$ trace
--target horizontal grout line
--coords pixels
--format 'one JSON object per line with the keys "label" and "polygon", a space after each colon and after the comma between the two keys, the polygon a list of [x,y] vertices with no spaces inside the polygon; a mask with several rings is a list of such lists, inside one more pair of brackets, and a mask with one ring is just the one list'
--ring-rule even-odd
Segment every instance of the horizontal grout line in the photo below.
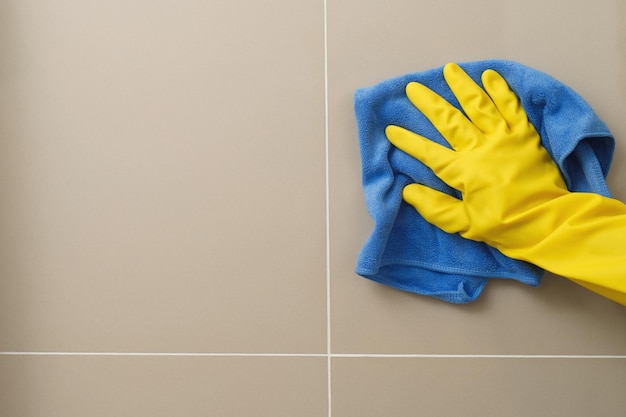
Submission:
{"label": "horizontal grout line", "polygon": [[338,358],[452,358],[471,359],[475,358],[514,359],[596,359],[626,359],[626,355],[575,355],[565,354],[561,355],[551,354],[334,354],[331,356]]}
{"label": "horizontal grout line", "polygon": [[42,352],[24,352],[17,351],[13,352],[0,352],[0,356],[102,356],[125,357],[315,357],[338,358],[413,358],[418,359],[422,358],[477,359],[485,358],[502,359],[626,359],[626,355],[576,355],[566,354],[562,355],[550,354],[366,354],[343,354],[335,353],[327,354],[305,353],[203,353],[181,352]]}
{"label": "horizontal grout line", "polygon": [[109,356],[150,357],[327,357],[327,354],[289,353],[204,353],[182,352],[0,352],[0,355],[9,356]]}

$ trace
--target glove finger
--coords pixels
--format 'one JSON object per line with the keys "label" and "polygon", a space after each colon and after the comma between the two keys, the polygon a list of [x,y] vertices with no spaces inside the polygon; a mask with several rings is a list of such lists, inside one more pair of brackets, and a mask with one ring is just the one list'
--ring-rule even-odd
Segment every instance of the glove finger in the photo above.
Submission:
{"label": "glove finger", "polygon": [[482,81],[485,88],[499,112],[503,117],[510,128],[521,123],[528,123],[528,117],[520,101],[514,92],[510,88],[508,84],[500,74],[493,70],[485,70],[482,75]]}
{"label": "glove finger", "polygon": [[477,128],[486,133],[493,131],[505,123],[501,114],[488,94],[458,65],[454,63],[449,63],[444,68],[443,72],[445,80],[458,100],[461,106],[469,118]]}
{"label": "glove finger", "polygon": [[445,168],[451,166],[457,156],[456,152],[424,137],[401,127],[393,125],[388,125],[385,131],[388,140],[396,147],[417,159],[433,170],[436,175],[449,185],[460,190],[462,185],[459,182],[457,176],[450,172],[451,170]]}
{"label": "glove finger", "polygon": [[411,205],[430,223],[451,234],[463,232],[468,230],[470,222],[464,209],[462,201],[454,197],[420,184],[411,184],[404,187],[402,194],[404,201]]}
{"label": "glove finger", "polygon": [[407,96],[414,106],[424,114],[454,149],[458,150],[469,147],[474,143],[477,143],[482,134],[474,125],[460,110],[453,106],[443,98],[425,86],[415,82],[411,82],[406,87],[406,92]]}

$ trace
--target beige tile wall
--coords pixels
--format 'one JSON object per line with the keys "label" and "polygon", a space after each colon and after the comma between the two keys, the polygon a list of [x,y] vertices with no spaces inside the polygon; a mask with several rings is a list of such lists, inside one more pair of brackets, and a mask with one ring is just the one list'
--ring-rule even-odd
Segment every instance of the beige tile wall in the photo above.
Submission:
{"label": "beige tile wall", "polygon": [[621,0],[438,1],[284,0],[254,1],[138,0],[6,0],[0,8],[0,417],[134,416],[484,416],[617,416],[626,407],[626,309],[550,274],[537,290],[512,282],[493,282],[477,302],[460,307],[390,289],[357,277],[353,272],[356,255],[371,229],[360,186],[360,166],[352,104],[354,90],[403,73],[427,69],[447,62],[494,58],[514,59],[552,74],[581,93],[611,128],[619,142],[609,182],[615,196],[626,201],[626,25],[626,8]]}

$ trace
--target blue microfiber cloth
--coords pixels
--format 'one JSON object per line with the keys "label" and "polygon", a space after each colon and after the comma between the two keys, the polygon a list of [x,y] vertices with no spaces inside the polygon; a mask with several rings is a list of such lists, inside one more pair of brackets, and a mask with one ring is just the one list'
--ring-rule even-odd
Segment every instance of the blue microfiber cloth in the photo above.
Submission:
{"label": "blue microfiber cloth", "polygon": [[[432,70],[404,75],[367,88],[356,90],[355,107],[362,163],[362,179],[367,208],[374,221],[374,229],[361,251],[356,266],[356,272],[364,277],[399,289],[430,296],[452,303],[466,303],[477,299],[489,278],[509,278],[535,287],[539,284],[543,271],[533,265],[509,258],[488,245],[464,239],[457,234],[448,234],[427,222],[410,206],[402,201],[401,190],[406,184],[418,182],[459,197],[458,193],[439,180],[429,168],[391,145],[385,137],[384,128],[390,124],[399,125],[445,145],[445,140],[425,117],[410,103],[405,94],[405,86],[413,80],[424,84],[456,106],[460,106],[443,78],[443,66]],[[570,88],[546,74],[515,62],[500,60],[489,60],[459,64],[479,85],[482,72],[492,68],[502,75],[519,97],[531,121],[541,136],[542,142],[558,165],[571,191],[592,192],[610,196],[605,180],[613,156],[614,140],[609,130],[584,100]]]}

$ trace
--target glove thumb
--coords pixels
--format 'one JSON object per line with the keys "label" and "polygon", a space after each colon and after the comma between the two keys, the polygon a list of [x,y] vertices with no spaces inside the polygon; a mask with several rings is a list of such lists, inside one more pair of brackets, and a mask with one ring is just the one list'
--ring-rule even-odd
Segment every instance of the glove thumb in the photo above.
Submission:
{"label": "glove thumb", "polygon": [[403,188],[402,195],[404,201],[411,205],[430,223],[451,234],[456,233],[461,233],[468,230],[470,225],[469,219],[464,209],[462,201],[454,197],[420,184],[410,184]]}

